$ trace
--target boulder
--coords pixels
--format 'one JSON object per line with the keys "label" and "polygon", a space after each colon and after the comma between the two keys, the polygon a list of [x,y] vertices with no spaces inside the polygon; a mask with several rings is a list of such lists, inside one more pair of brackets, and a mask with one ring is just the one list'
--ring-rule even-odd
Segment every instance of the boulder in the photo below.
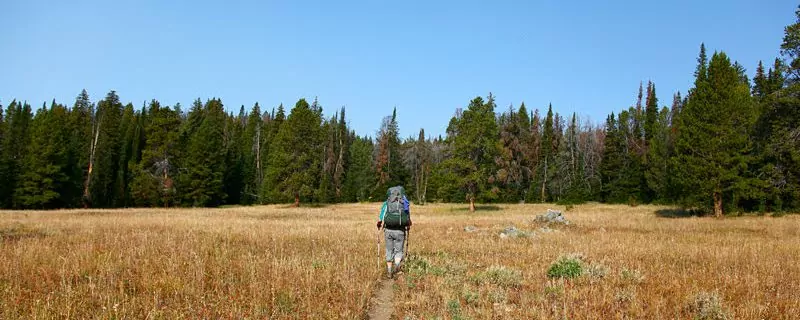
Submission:
{"label": "boulder", "polygon": [[535,220],[537,222],[541,222],[551,224],[549,223],[554,223],[566,225],[570,224],[568,220],[564,217],[561,211],[557,210],[548,209],[546,213],[541,215],[538,215]]}

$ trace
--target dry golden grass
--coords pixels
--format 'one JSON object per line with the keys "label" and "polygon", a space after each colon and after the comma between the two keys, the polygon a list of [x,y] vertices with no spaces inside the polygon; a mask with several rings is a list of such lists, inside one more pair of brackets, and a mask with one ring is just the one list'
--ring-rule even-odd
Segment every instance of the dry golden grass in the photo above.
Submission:
{"label": "dry golden grass", "polygon": [[[426,205],[412,207],[415,225],[410,236],[411,255],[405,272],[395,283],[395,319],[490,319],[562,318],[579,319],[639,318],[692,318],[702,314],[741,319],[794,319],[800,311],[800,216],[725,218],[664,218],[654,214],[665,207],[582,205],[564,213],[573,225],[542,233],[532,218],[555,205],[500,205],[491,210],[468,213],[465,205]],[[0,318],[257,318],[359,319],[365,317],[371,295],[383,270],[375,243],[374,224],[378,203],[294,209],[275,206],[216,209],[151,209],[0,212]],[[580,253],[587,265],[594,265],[594,276],[585,275],[572,280],[552,280],[547,278],[547,268],[563,254]],[[537,234],[526,237],[501,239],[497,234],[509,225]],[[463,231],[466,226],[477,226],[476,232]]]}

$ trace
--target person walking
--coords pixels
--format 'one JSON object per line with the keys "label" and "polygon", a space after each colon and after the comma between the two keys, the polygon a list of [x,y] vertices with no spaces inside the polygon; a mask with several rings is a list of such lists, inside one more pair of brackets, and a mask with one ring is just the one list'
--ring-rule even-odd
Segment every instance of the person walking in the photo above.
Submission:
{"label": "person walking", "polygon": [[385,258],[387,271],[386,275],[390,280],[399,271],[405,256],[404,247],[406,239],[412,223],[410,216],[410,205],[402,186],[396,186],[388,189],[387,194],[387,199],[382,205],[379,217],[376,225],[379,231],[383,228],[386,252]]}

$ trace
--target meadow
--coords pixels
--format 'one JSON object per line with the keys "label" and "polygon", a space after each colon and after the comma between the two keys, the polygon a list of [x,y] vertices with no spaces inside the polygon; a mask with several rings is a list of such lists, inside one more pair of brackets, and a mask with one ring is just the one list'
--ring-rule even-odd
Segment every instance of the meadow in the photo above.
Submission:
{"label": "meadow", "polygon": [[[545,204],[490,205],[470,214],[462,204],[434,204],[412,207],[413,222],[405,271],[393,281],[392,319],[525,319],[529,318],[612,319],[634,318],[795,319],[800,311],[800,215],[727,217],[723,219],[684,216],[668,207],[588,204],[568,208]],[[268,206],[207,209],[159,209],[0,211],[0,319],[98,318],[103,319],[192,319],[199,318],[264,319],[365,319],[383,273],[375,223],[379,203],[304,207]],[[570,225],[546,225],[533,220],[549,208],[563,210]],[[580,274],[557,273],[559,261],[575,262]],[[518,231],[510,236],[499,235],[512,225]]]}

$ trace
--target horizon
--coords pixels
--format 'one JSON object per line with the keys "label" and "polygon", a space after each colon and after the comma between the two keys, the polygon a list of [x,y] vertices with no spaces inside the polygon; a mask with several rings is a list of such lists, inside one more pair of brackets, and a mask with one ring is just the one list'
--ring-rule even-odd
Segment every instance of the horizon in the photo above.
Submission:
{"label": "horizon", "polygon": [[476,2],[459,2],[458,6],[420,2],[377,4],[361,1],[342,3],[317,2],[212,4],[207,2],[102,4],[92,1],[69,3],[40,1],[0,4],[11,30],[0,35],[0,42],[14,49],[0,52],[5,77],[0,80],[0,104],[6,106],[13,100],[28,101],[34,109],[53,100],[71,107],[80,90],[86,89],[94,104],[114,89],[123,103],[139,104],[153,99],[170,106],[180,103],[186,110],[195,99],[220,98],[228,111],[236,114],[242,104],[248,112],[257,101],[264,112],[283,104],[288,114],[297,100],[318,98],[326,118],[345,106],[348,124],[358,135],[374,137],[383,119],[396,107],[401,138],[416,137],[422,127],[428,137],[444,136],[447,124],[457,108],[465,108],[473,97],[494,94],[499,114],[524,102],[529,111],[546,112],[548,104],[565,118],[574,112],[582,119],[601,126],[607,115],[634,105],[640,83],[655,82],[660,107],[670,105],[675,91],[684,95],[691,85],[700,44],[704,42],[709,53],[722,50],[745,67],[751,80],[760,59],[768,68],[778,56],[784,27],[795,20],[796,3],[785,1],[763,3],[739,1],[660,3],[530,3],[510,1],[486,5]]}

